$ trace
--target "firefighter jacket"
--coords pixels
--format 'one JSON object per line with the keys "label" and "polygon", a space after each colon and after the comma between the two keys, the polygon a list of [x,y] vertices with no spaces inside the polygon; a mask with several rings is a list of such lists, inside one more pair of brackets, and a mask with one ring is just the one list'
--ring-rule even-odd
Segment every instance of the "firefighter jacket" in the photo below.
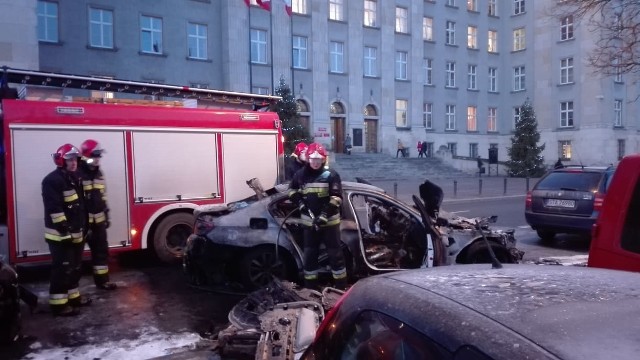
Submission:
{"label": "firefighter jacket", "polygon": [[[308,166],[305,166],[302,171],[296,172],[290,184],[289,197],[295,204],[299,206],[303,204],[307,209],[313,213],[314,218],[321,217],[327,221],[322,226],[328,226],[335,225],[340,223],[340,209],[342,202],[342,191],[341,180],[339,174],[333,170],[325,167],[315,170]],[[311,226],[313,221],[310,215],[307,211],[303,211],[300,218],[302,223],[307,226]]]}
{"label": "firefighter jacket", "polygon": [[83,240],[83,229],[85,225],[85,213],[84,202],[81,184],[76,174],[71,173],[61,168],[57,168],[46,176],[42,182],[42,192],[44,207],[45,233],[45,239],[48,241],[60,242],[61,241],[70,241],[74,243],[81,243]]}
{"label": "firefighter jacket", "polygon": [[88,226],[95,225],[105,225],[108,221],[108,214],[109,210],[107,205],[106,196],[106,190],[104,177],[99,167],[92,168],[83,161],[80,161],[79,168],[79,174],[81,179],[85,202],[86,210],[88,214]]}

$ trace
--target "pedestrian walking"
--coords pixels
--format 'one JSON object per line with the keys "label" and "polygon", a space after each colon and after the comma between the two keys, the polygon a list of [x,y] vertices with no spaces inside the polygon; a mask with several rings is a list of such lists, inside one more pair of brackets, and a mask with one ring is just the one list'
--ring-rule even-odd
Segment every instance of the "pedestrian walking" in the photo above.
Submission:
{"label": "pedestrian walking", "polygon": [[398,155],[401,154],[403,158],[404,156],[405,158],[405,148],[401,140],[399,138],[398,140],[397,149],[396,158],[398,158]]}
{"label": "pedestrian walking", "polygon": [[429,154],[427,154],[427,142],[425,141],[423,141],[421,145],[421,151],[422,153],[425,158],[429,157]]}
{"label": "pedestrian walking", "polygon": [[94,282],[97,288],[105,290],[115,290],[118,286],[114,283],[109,281],[109,270],[108,266],[109,254],[109,247],[107,237],[107,230],[110,226],[109,209],[107,204],[106,189],[106,183],[100,165],[103,149],[97,141],[92,139],[88,139],[81,144],[81,153],[82,157],[80,162],[79,171],[84,194],[87,217],[86,235],[85,238],[90,248]]}
{"label": "pedestrian walking", "polygon": [[345,140],[345,146],[344,153],[348,154],[349,155],[351,154],[352,144],[352,140],[349,134],[347,134],[347,136]]}
{"label": "pedestrian walking", "polygon": [[323,145],[313,142],[307,149],[308,163],[304,168],[296,173],[290,184],[289,195],[292,202],[297,205],[301,212],[300,220],[304,227],[304,286],[311,289],[318,289],[318,282],[319,264],[318,260],[320,245],[324,244],[328,255],[335,288],[344,289],[347,284],[347,276],[344,257],[340,244],[340,209],[342,202],[342,191],[340,175],[335,171],[326,167],[327,154]]}
{"label": "pedestrian walking", "polygon": [[80,269],[84,244],[83,234],[86,218],[82,188],[77,172],[80,153],[76,147],[70,144],[63,144],[52,156],[56,168],[42,180],[42,194],[44,207],[45,239],[48,245],[52,259],[49,292],[49,303],[52,313],[56,316],[73,316],[78,314],[77,307],[90,305],[92,300],[88,297],[82,296],[79,291]]}

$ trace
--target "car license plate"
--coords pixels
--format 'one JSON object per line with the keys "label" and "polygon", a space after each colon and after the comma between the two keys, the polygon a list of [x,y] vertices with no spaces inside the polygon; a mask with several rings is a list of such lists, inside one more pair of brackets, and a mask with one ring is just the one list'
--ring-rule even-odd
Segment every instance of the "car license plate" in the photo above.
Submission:
{"label": "car license plate", "polygon": [[551,207],[574,208],[575,206],[575,200],[571,200],[551,199],[547,199],[546,202],[546,206]]}

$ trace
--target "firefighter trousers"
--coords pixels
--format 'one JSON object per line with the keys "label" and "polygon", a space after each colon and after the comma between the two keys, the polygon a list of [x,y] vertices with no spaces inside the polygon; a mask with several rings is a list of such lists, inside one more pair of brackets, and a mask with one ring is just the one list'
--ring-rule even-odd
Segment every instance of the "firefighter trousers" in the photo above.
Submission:
{"label": "firefighter trousers", "polygon": [[80,243],[73,243],[70,241],[47,241],[52,259],[50,280],[49,297],[49,304],[54,312],[66,307],[73,301],[77,301],[80,297],[79,286],[79,282],[81,275],[81,264],[84,242]]}
{"label": "firefighter trousers", "polygon": [[91,251],[91,258],[94,283],[98,286],[101,286],[109,282],[108,257],[109,259],[109,248],[107,240],[107,230],[105,224],[101,223],[102,224],[95,224],[90,226],[86,238],[88,244]]}
{"label": "firefighter trousers", "polygon": [[320,244],[324,243],[326,247],[335,287],[342,289],[346,287],[347,283],[347,276],[344,257],[340,244],[340,224],[318,228],[317,230],[312,227],[305,227],[304,234],[304,278],[305,287],[312,289],[318,289],[318,281],[319,265],[318,261]]}

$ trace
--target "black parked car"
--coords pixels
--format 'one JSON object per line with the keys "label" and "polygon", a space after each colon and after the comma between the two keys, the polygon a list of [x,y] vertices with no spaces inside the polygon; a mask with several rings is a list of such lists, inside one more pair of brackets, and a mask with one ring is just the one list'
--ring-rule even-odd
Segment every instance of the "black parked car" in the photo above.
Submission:
{"label": "black parked car", "polygon": [[593,224],[597,218],[607,189],[615,170],[613,167],[595,167],[569,166],[550,171],[542,177],[527,195],[525,209],[525,217],[528,224],[537,232],[538,236],[544,240],[552,240],[557,233],[569,233],[589,235]]}
{"label": "black parked car", "polygon": [[501,269],[492,269],[487,265],[476,264],[390,273],[360,280],[341,298],[325,317],[316,334],[315,339],[302,356],[303,360],[320,359],[488,359],[637,359],[640,352],[640,296],[637,273],[578,267],[526,265],[506,265]]}
{"label": "black parked car", "polygon": [[[512,231],[491,230],[484,219],[469,219],[438,212],[442,197],[441,189],[428,181],[421,185],[421,199],[415,196],[413,206],[389,196],[380,188],[363,183],[343,182],[341,240],[347,264],[347,272],[351,281],[374,274],[398,270],[466,263],[490,262],[487,244],[482,237],[483,232],[500,261],[510,263],[520,261],[523,253],[515,248],[515,239]],[[288,200],[286,185],[279,189],[271,189],[264,194],[260,190],[253,198],[227,205],[207,205],[196,209],[194,231],[187,241],[184,259],[184,268],[191,281],[197,285],[222,286],[241,284],[244,289],[257,289],[270,282],[273,276],[294,281],[298,280],[302,271],[302,228],[298,221],[296,207]],[[320,262],[325,276],[330,276],[327,253],[321,253]],[[439,196],[430,196],[435,191]]]}

